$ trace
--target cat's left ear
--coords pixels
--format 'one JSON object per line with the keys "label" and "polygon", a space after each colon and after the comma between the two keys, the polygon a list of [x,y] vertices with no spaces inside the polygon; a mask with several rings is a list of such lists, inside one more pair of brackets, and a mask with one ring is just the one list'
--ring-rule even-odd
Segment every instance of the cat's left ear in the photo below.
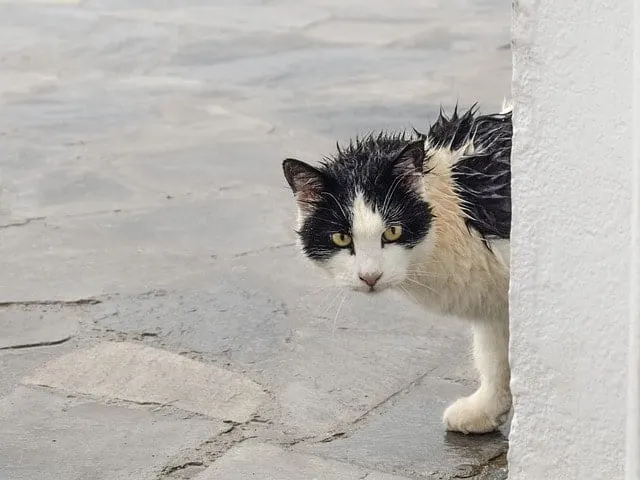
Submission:
{"label": "cat's left ear", "polygon": [[396,156],[393,162],[394,168],[397,173],[416,173],[421,174],[424,172],[425,150],[425,140],[421,139],[412,142],[405,146]]}
{"label": "cat's left ear", "polygon": [[299,160],[289,158],[284,160],[282,165],[284,174],[286,179],[301,207],[307,206],[320,198],[321,194],[325,187],[325,178],[322,172],[308,164]]}

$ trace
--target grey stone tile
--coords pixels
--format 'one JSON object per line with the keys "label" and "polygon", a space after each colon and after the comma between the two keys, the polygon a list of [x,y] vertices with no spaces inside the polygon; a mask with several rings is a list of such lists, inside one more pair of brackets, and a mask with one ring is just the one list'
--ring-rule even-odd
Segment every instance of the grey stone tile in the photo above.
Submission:
{"label": "grey stone tile", "polygon": [[126,400],[142,404],[170,405],[184,410],[234,422],[246,422],[253,416],[257,409],[267,398],[260,386],[241,375],[158,349],[125,342],[104,342],[90,349],[73,352],[53,360],[24,379],[24,383],[52,387],[73,393],[86,394],[101,398]]}
{"label": "grey stone tile", "polygon": [[78,332],[80,319],[86,316],[86,311],[81,308],[66,308],[54,305],[50,306],[30,305],[13,305],[15,306],[0,307],[0,350],[25,348],[31,346],[40,346],[57,344],[65,342]]}
{"label": "grey stone tile", "polygon": [[208,202],[173,204],[162,196],[165,206],[145,208],[128,212],[106,212],[100,215],[65,218],[34,222],[30,225],[0,230],[3,251],[12,251],[13,255],[6,258],[6,286],[0,292],[0,301],[69,299],[119,292],[137,292],[164,287],[181,277],[200,273],[211,277],[216,273],[212,257],[231,256],[293,242],[291,199],[283,187],[279,197],[266,195],[270,190],[248,194],[234,191],[232,186],[224,196]]}
{"label": "grey stone tile", "polygon": [[[324,0],[297,2],[290,0],[215,2],[204,0],[0,0],[0,104],[4,112],[0,119],[0,255],[3,261],[0,301],[72,299],[102,295],[105,302],[86,311],[95,324],[91,336],[110,329],[129,335],[152,333],[149,340],[174,351],[188,351],[263,385],[273,396],[259,411],[277,433],[297,437],[347,431],[350,437],[323,446],[345,445],[345,452],[368,464],[425,475],[442,455],[442,475],[449,475],[457,462],[469,462],[473,471],[487,459],[494,440],[483,440],[490,450],[445,438],[439,420],[445,402],[460,391],[473,389],[465,327],[391,298],[339,297],[302,262],[292,247],[293,203],[279,167],[285,155],[314,161],[333,150],[334,142],[382,128],[426,128],[439,107],[480,101],[483,111],[496,109],[510,86],[509,35],[510,4],[496,0],[414,1],[387,2]],[[139,459],[99,454],[100,442],[119,444],[124,433],[103,419],[120,417],[105,410],[101,417],[109,427],[88,456],[96,467],[80,466],[70,452],[70,478],[96,478],[95,470],[104,470],[106,478],[137,478],[124,465],[157,466],[145,450]],[[70,330],[87,347],[87,316],[80,317],[82,328],[73,330],[74,314],[47,312],[46,316],[2,325],[14,339],[64,338]],[[0,355],[3,372],[0,394],[10,394],[22,376],[75,346],[68,342],[60,350],[8,351]],[[21,440],[43,459],[41,470],[67,479],[34,435],[17,437],[5,459],[19,454]],[[396,395],[388,406],[384,401],[424,376],[447,379],[427,392],[412,386],[408,397]],[[64,438],[66,451],[72,452],[72,438],[90,439],[91,423],[79,421]],[[308,468],[310,458],[275,452],[284,464]],[[341,471],[334,461],[321,461],[321,471]],[[148,448],[165,448],[159,440]],[[27,479],[36,469],[19,473]],[[403,400],[405,416],[396,410]]]}
{"label": "grey stone tile", "polygon": [[290,433],[298,435],[316,435],[355,420],[374,406],[427,372],[463,379],[474,378],[469,368],[467,331],[463,323],[425,313],[402,297],[391,294],[375,297],[353,294],[342,297],[343,293],[331,288],[297,256],[292,247],[282,249],[238,257],[230,261],[217,263],[217,284],[212,280],[200,289],[152,292],[146,295],[116,297],[95,308],[96,321],[101,327],[137,335],[149,333],[169,348],[185,352],[193,351],[215,356],[219,362],[243,372],[267,388],[278,402],[267,415]]}
{"label": "grey stone tile", "polygon": [[273,480],[309,480],[313,479],[332,480],[360,480],[365,478],[369,480],[409,480],[405,478],[380,472],[375,472],[356,466],[298,453],[289,452],[278,447],[254,442],[246,442],[228,452],[205,471],[196,477],[195,480],[248,480],[258,478]]}
{"label": "grey stone tile", "polygon": [[46,392],[20,387],[10,395],[0,399],[0,478],[15,480],[63,479],[68,480],[155,480],[163,466],[184,451],[209,439],[226,427],[221,423],[201,418],[173,418],[145,410],[103,405],[80,399],[56,396]]}
{"label": "grey stone tile", "polygon": [[3,397],[11,393],[20,385],[23,378],[47,362],[72,350],[74,346],[67,343],[61,345],[48,347],[31,348],[15,350],[7,350],[0,353],[0,387],[0,397]]}
{"label": "grey stone tile", "polygon": [[474,436],[445,432],[442,426],[442,414],[446,406],[457,398],[472,393],[474,389],[437,378],[427,377],[408,393],[399,395],[382,412],[373,414],[351,432],[347,429],[347,435],[328,442],[302,446],[296,450],[342,461],[366,466],[370,468],[396,472],[415,478],[443,480],[457,478],[467,478],[482,474],[492,459],[505,452],[508,447],[503,433]]}

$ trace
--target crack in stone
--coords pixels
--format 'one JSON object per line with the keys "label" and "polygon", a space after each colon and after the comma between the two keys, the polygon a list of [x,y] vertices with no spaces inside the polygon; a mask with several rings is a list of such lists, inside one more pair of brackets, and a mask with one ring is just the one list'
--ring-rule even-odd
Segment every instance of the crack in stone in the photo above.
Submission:
{"label": "crack in stone", "polygon": [[[357,429],[361,423],[365,422],[369,417],[377,413],[391,403],[398,395],[409,393],[413,388],[421,383],[423,379],[432,373],[437,368],[433,368],[417,377],[400,389],[391,394],[370,408],[357,418],[348,424],[346,428],[332,433],[328,436],[324,436],[321,438],[315,437],[312,439],[312,443],[329,443],[339,439],[349,438]],[[301,442],[305,442],[307,440],[301,440]]]}
{"label": "crack in stone", "polygon": [[24,220],[7,224],[0,225],[0,229],[7,229],[13,227],[18,227],[25,226],[35,221],[47,220],[45,219],[47,218],[43,216],[41,217],[36,217],[28,218]]}
{"label": "crack in stone", "polygon": [[346,433],[345,431],[338,431],[340,432],[333,433],[331,436],[323,438],[319,443],[329,443],[337,439],[345,437]]}
{"label": "crack in stone", "polygon": [[0,350],[11,350],[31,348],[59,345],[68,341],[72,338],[72,336],[68,336],[61,339],[49,341],[36,342],[32,343],[12,345],[0,347]]}
{"label": "crack in stone", "polygon": [[295,241],[290,243],[282,244],[263,248],[239,253],[233,255],[233,258],[237,258],[260,253],[277,250],[281,249],[296,246]]}
{"label": "crack in stone", "polygon": [[189,467],[197,467],[204,466],[204,463],[201,461],[188,461],[178,465],[169,466],[165,466],[160,473],[161,476],[165,475],[169,475],[177,471],[185,469]]}
{"label": "crack in stone", "polygon": [[94,305],[102,303],[102,301],[92,297],[82,298],[74,300],[38,300],[16,301],[4,301],[0,302],[0,307],[21,306],[73,306]]}
{"label": "crack in stone", "polygon": [[374,405],[357,418],[341,428],[327,434],[302,437],[289,440],[290,441],[280,442],[281,445],[285,445],[291,447],[300,444],[305,444],[328,443],[338,440],[348,438],[355,433],[362,423],[366,422],[369,417],[377,413],[391,403],[398,395],[409,393],[413,388],[421,383],[423,379],[432,373],[438,367],[435,367],[422,374],[401,388]]}
{"label": "crack in stone", "polygon": [[470,477],[480,480],[487,478],[487,475],[491,475],[491,479],[496,478],[491,474],[497,472],[501,469],[504,471],[504,477],[500,477],[506,480],[508,474],[507,469],[508,468],[507,461],[507,452],[502,452],[488,459],[482,464],[479,467],[480,470],[475,477]]}
{"label": "crack in stone", "polygon": [[497,479],[494,474],[502,470],[505,476],[499,478],[506,480],[508,475],[507,470],[507,452],[501,452],[485,460],[483,463],[475,465],[471,464],[462,464],[458,466],[458,470],[465,470],[453,474],[450,478],[453,479],[474,479],[478,480],[489,479]]}
{"label": "crack in stone", "polygon": [[190,466],[208,467],[234,447],[243,442],[250,439],[259,438],[251,429],[254,418],[242,423],[230,421],[224,421],[230,426],[217,435],[201,444],[193,455],[200,457],[183,462],[183,463],[177,466],[183,468],[178,468],[171,466],[164,467],[158,476],[157,480],[169,479],[176,472]]}

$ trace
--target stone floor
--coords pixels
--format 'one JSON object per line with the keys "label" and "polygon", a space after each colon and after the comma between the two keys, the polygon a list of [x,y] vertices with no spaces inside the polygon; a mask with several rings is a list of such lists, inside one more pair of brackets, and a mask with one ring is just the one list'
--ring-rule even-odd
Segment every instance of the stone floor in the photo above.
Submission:
{"label": "stone floor", "polygon": [[442,105],[480,103],[482,111],[495,110],[510,87],[509,2],[493,0],[310,1],[276,0],[0,0],[0,476],[1,480],[83,479],[313,480],[504,479],[506,433],[476,437],[445,433],[440,420],[445,404],[474,388],[465,324],[427,314],[394,297],[365,298],[332,290],[299,256],[292,244],[293,203],[279,164],[288,155],[314,161],[334,147],[335,141],[378,128],[425,128]]}

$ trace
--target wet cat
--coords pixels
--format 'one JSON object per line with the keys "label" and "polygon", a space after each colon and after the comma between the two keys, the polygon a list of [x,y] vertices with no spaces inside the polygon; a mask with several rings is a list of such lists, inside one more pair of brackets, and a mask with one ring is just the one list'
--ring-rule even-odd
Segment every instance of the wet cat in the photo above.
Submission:
{"label": "wet cat", "polygon": [[474,357],[481,384],[476,392],[453,403],[444,413],[444,422],[448,430],[466,433],[483,433],[495,430],[504,422],[511,408],[510,373],[508,358],[509,327],[508,323],[509,245],[511,214],[510,161],[512,128],[510,106],[506,106],[499,114],[478,115],[475,106],[460,115],[456,109],[450,117],[442,112],[427,134],[382,134],[355,140],[316,167],[295,159],[283,161],[284,175],[294,194],[298,208],[297,231],[301,248],[305,255],[328,272],[339,285],[358,291],[373,293],[390,288],[397,289],[428,309],[469,319],[474,336]]}

